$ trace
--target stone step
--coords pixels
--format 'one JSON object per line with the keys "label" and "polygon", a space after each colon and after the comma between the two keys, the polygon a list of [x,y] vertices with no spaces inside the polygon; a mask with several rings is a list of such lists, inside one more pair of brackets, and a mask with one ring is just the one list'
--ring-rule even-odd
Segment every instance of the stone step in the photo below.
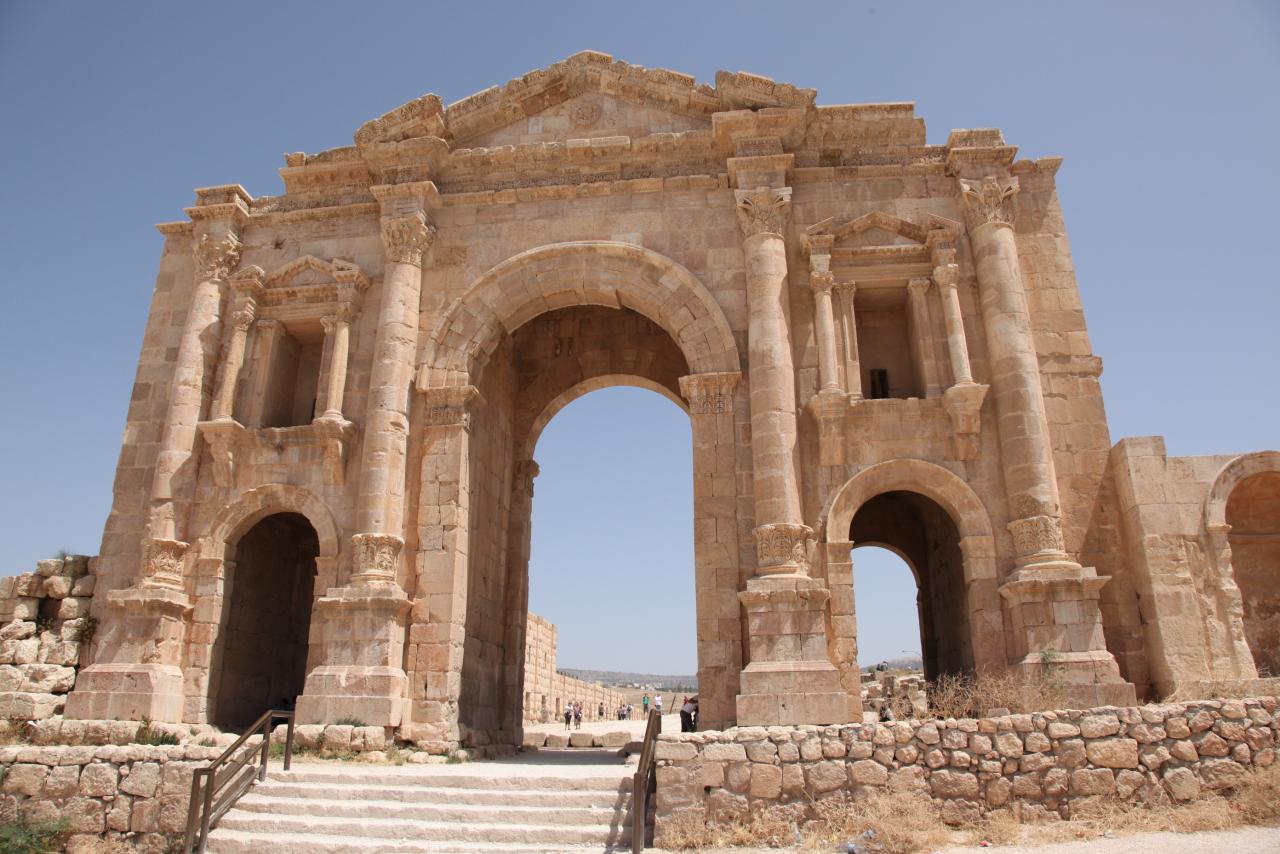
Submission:
{"label": "stone step", "polygon": [[611,845],[594,844],[586,845],[558,844],[551,848],[544,844],[529,845],[510,843],[470,842],[456,843],[415,840],[359,839],[325,834],[263,833],[218,828],[210,838],[207,851],[211,854],[340,854],[545,854],[549,851],[566,854],[607,854],[631,850],[625,839],[621,838]]}
{"label": "stone step", "polygon": [[339,765],[332,767],[296,765],[288,772],[271,770],[269,780],[296,783],[338,783],[351,787],[372,786],[424,786],[444,788],[514,790],[595,791],[620,791],[630,786],[632,770],[620,764],[616,773],[587,776],[522,775],[518,776],[504,776],[466,773],[444,774],[416,769],[391,768],[369,769],[348,765]]}
{"label": "stone step", "polygon": [[469,788],[417,785],[344,785],[335,781],[307,783],[279,781],[270,778],[254,785],[253,793],[275,798],[296,798],[355,801],[386,801],[408,803],[538,806],[554,808],[606,806],[623,807],[629,804],[631,795],[630,781],[622,788],[580,790]]}
{"label": "stone step", "polygon": [[210,839],[220,838],[224,831],[242,831],[279,837],[285,835],[307,836],[312,834],[356,840],[410,840],[427,843],[445,843],[466,847],[479,842],[546,846],[551,850],[560,850],[561,846],[622,844],[630,826],[613,829],[609,825],[465,823],[454,821],[424,821],[395,818],[349,817],[310,814],[300,815],[260,814],[234,809],[223,817]]}
{"label": "stone step", "polygon": [[404,802],[393,800],[361,800],[287,797],[276,797],[260,794],[256,791],[237,802],[236,810],[259,814],[299,816],[321,815],[338,818],[359,818],[398,819],[415,821],[460,822],[487,824],[613,826],[624,822],[629,814],[610,804],[600,803],[585,807],[542,805],[504,805],[461,803],[453,798],[436,803]]}

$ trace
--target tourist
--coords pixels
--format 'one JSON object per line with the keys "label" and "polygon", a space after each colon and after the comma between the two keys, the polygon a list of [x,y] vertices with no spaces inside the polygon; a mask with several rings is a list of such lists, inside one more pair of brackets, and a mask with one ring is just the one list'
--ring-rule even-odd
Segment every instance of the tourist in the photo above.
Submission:
{"label": "tourist", "polygon": [[567,730],[571,728],[571,722],[573,714],[573,705],[571,701],[566,701],[566,703],[563,714],[565,723],[565,729]]}
{"label": "tourist", "polygon": [[600,700],[598,708],[598,720],[603,721],[605,717],[605,703]]}
{"label": "tourist", "polygon": [[681,727],[681,732],[694,732],[693,715],[695,708],[689,697],[685,697],[682,705],[680,709]]}
{"label": "tourist", "polygon": [[662,713],[662,698],[661,694],[657,694],[654,699],[654,708],[660,717]]}
{"label": "tourist", "polygon": [[642,699],[642,711],[646,719],[648,714],[650,704],[650,700],[649,695],[645,693]]}
{"label": "tourist", "polygon": [[575,703],[574,712],[574,717],[575,729],[581,730],[583,714],[583,709],[581,701]]}

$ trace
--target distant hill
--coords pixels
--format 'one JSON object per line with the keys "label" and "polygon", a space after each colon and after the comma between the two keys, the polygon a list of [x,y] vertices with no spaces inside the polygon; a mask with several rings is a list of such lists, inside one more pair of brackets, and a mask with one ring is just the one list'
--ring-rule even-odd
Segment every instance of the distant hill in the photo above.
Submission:
{"label": "distant hill", "polygon": [[674,675],[652,674],[628,672],[558,668],[559,672],[580,680],[612,686],[629,686],[633,685],[650,686],[665,690],[681,690],[696,691],[698,683],[695,675]]}

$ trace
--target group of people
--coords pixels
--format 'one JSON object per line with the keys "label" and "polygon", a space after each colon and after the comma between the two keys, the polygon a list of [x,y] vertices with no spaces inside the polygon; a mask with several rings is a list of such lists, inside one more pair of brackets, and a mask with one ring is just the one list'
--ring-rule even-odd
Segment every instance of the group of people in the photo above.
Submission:
{"label": "group of people", "polygon": [[[583,705],[581,701],[567,701],[563,711],[563,717],[566,729],[581,729],[584,713]],[[605,712],[605,704],[600,701],[597,711],[597,720],[604,720]]]}

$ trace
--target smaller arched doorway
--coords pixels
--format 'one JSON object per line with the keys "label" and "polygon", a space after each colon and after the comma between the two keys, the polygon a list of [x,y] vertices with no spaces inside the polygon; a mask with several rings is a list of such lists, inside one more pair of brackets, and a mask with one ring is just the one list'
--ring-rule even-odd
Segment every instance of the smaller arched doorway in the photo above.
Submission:
{"label": "smaller arched doorway", "polygon": [[308,640],[316,574],[316,559],[320,550],[318,534],[304,515],[296,513],[277,513],[258,520],[233,545],[229,543],[222,617],[211,670],[209,706],[211,723],[227,728],[243,728],[269,707],[284,702],[291,705],[302,692],[307,670]]}
{"label": "smaller arched doorway", "polygon": [[1242,600],[1244,631],[1260,676],[1280,676],[1280,471],[1265,471],[1243,478],[1230,492],[1226,502],[1225,513],[1235,579]]}
{"label": "smaller arched doorway", "polygon": [[915,492],[893,491],[873,496],[856,511],[850,527],[849,538],[855,549],[861,546],[879,546],[888,549],[901,557],[915,576],[920,634],[920,650],[926,679],[932,681],[943,675],[957,675],[974,671],[974,661],[963,555],[960,546],[960,535],[949,514],[933,500]]}

